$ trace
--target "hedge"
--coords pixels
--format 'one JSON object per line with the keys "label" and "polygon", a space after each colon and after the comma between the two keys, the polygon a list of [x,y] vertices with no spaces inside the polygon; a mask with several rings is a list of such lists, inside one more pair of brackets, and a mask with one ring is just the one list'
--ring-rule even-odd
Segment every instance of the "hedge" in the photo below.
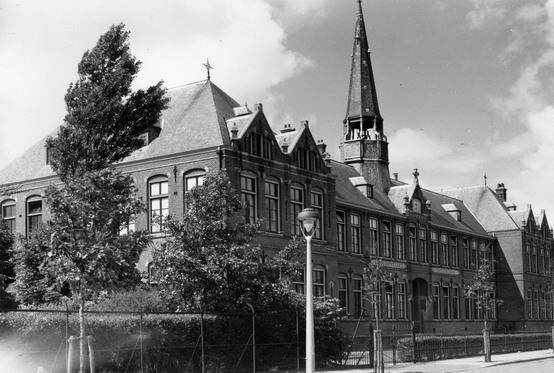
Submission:
{"label": "hedge", "polygon": [[[10,312],[0,314],[0,356],[13,356],[14,371],[35,373],[38,366],[42,366],[48,371],[64,371],[65,353],[66,314],[62,312]],[[142,323],[144,372],[201,371],[200,316],[196,314],[144,314]],[[140,315],[133,314],[95,313],[86,315],[87,335],[93,335],[97,361],[96,366],[102,368],[102,372],[129,372],[140,371]],[[226,315],[204,315],[205,359],[207,371],[228,371],[251,370],[252,352],[251,343],[252,319],[250,314],[232,316]],[[295,368],[297,355],[296,315],[273,314],[256,316],[256,369]],[[342,335],[333,328],[329,320],[320,320],[316,328],[318,363],[328,365],[340,359],[342,352]],[[69,335],[79,335],[78,314],[71,312],[69,319]],[[299,338],[301,347],[303,352],[303,338]],[[0,364],[8,364],[0,359]]]}

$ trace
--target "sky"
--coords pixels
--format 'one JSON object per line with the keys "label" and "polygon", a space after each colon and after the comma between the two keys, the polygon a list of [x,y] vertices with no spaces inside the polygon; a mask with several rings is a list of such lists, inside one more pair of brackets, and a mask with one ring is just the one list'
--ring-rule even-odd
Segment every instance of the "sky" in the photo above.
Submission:
{"label": "sky", "polygon": [[[349,76],[357,6],[356,0],[169,0],[161,2],[136,0],[100,1],[53,0],[43,1],[0,0],[0,169],[61,125],[65,114],[64,96],[70,83],[77,80],[77,65],[85,51],[94,47],[99,37],[113,24],[124,23],[129,31],[131,52],[143,63],[133,87],[146,88],[162,80],[168,88],[206,79],[205,61],[209,58],[212,81],[237,101],[252,106],[261,102],[272,127],[277,133],[286,123],[298,128],[302,120],[308,120],[315,138],[324,140],[333,158],[337,159],[347,101]],[[413,169],[418,168],[420,184],[432,190],[479,185],[486,183],[494,189],[498,183],[505,183],[510,200],[523,210],[530,203],[536,215],[544,208],[554,225],[554,200],[551,193],[554,178],[554,0],[363,0],[363,6],[380,109],[389,143],[390,172],[399,174],[399,180],[411,182]]]}

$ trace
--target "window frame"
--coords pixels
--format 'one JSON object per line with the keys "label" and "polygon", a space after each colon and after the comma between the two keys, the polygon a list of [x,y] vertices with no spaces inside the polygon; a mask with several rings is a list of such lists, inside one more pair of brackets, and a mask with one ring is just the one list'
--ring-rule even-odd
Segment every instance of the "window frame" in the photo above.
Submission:
{"label": "window frame", "polygon": [[264,196],[265,200],[267,217],[265,226],[267,231],[273,233],[279,233],[281,228],[280,189],[280,185],[279,181],[272,179],[264,179]]}
{"label": "window frame", "polygon": [[[158,176],[155,176],[149,179],[147,183],[148,189],[148,220],[149,231],[152,233],[158,233],[162,232],[162,226],[163,222],[167,217],[169,213],[169,178],[163,174]],[[158,191],[154,195],[153,190],[154,185],[158,185]],[[161,223],[156,222],[158,214],[161,218]],[[160,203],[158,207],[154,208],[154,203]],[[154,215],[156,211],[160,213],[155,215]]]}
{"label": "window frame", "polygon": [[[34,230],[42,223],[43,211],[43,202],[42,197],[38,196],[31,196],[26,199],[26,233],[27,237],[30,237]],[[32,212],[35,207],[31,207],[31,203],[37,206],[39,202],[40,204],[38,212]]]}
{"label": "window frame", "polygon": [[[2,219],[8,228],[11,234],[15,235],[17,231],[16,229],[17,219],[17,205],[15,200],[11,199],[6,200],[2,201],[1,206]],[[8,207],[13,215],[6,216],[6,213]]]}
{"label": "window frame", "polygon": [[258,216],[257,206],[258,206],[257,200],[258,196],[257,176],[252,173],[246,173],[242,172],[240,176],[240,187],[241,199],[244,204],[245,216],[245,220],[247,223],[254,224]]}

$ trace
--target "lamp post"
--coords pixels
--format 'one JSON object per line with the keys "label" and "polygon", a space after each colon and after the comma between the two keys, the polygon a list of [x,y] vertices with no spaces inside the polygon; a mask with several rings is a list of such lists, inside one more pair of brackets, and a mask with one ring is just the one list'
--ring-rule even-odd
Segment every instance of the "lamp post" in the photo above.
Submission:
{"label": "lamp post", "polygon": [[311,208],[307,208],[298,214],[298,219],[300,222],[302,233],[307,242],[306,257],[306,348],[306,373],[311,373],[315,372],[315,345],[314,330],[313,307],[313,291],[312,266],[311,239],[315,231],[315,226],[319,216],[317,212]]}

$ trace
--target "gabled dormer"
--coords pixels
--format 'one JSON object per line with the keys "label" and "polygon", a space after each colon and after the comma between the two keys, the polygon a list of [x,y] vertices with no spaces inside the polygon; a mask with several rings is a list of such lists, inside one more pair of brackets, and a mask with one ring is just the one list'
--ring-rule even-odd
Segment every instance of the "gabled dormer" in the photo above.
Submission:
{"label": "gabled dormer", "polygon": [[524,213],[521,223],[523,229],[527,232],[532,234],[536,234],[538,233],[538,229],[536,221],[532,210],[532,206],[528,203],[526,211]]}
{"label": "gabled dormer", "polygon": [[543,209],[542,209],[540,214],[537,218],[537,224],[539,228],[539,234],[544,237],[547,238],[551,238],[552,236],[552,232],[546,216],[545,210]]}
{"label": "gabled dormer", "polygon": [[316,143],[310,130],[308,121],[302,121],[299,129],[293,128],[290,124],[286,124],[279,134],[275,136],[283,153],[290,155],[290,164],[300,169],[316,172],[322,172],[329,167],[324,157],[326,156],[325,147],[321,143]]}
{"label": "gabled dormer", "polygon": [[232,143],[240,148],[240,150],[248,154],[270,160],[274,159],[277,153],[280,152],[279,145],[263,111],[263,104],[256,104],[252,112],[246,105],[240,107],[234,108],[234,117],[226,120],[230,138]]}
{"label": "gabled dormer", "polygon": [[419,172],[415,168],[413,173],[414,177],[412,184],[409,190],[406,195],[405,200],[405,207],[407,211],[418,214],[429,214],[429,207],[426,199],[424,196],[418,180]]}

